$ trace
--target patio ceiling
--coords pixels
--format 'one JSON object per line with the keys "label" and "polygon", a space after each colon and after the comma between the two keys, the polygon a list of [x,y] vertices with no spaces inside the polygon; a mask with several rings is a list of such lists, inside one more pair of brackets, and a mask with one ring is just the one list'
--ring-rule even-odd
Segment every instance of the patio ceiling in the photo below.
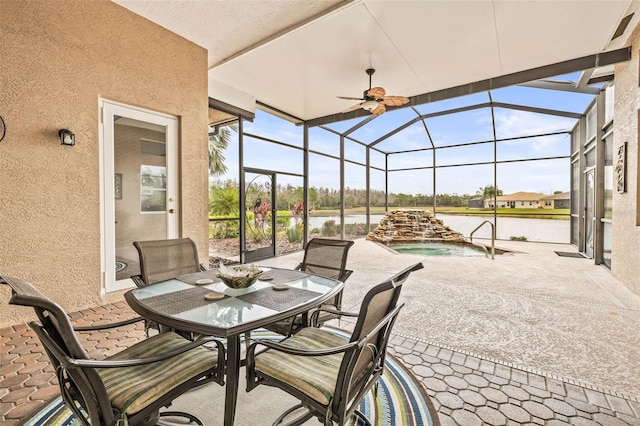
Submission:
{"label": "patio ceiling", "polygon": [[389,94],[411,97],[410,106],[586,69],[584,77],[570,87],[585,86],[592,77],[613,72],[611,66],[599,67],[620,59],[597,54],[622,48],[638,20],[638,14],[624,20],[638,8],[638,2],[629,0],[510,1],[488,0],[457,1],[305,0],[275,1],[115,0],[113,1],[208,49],[210,96],[244,109],[255,100],[290,115],[291,121],[303,120],[318,125],[369,114],[361,110],[348,114],[339,114],[356,102],[338,99],[338,95],[359,97],[370,84],[364,69],[374,67],[373,86],[383,86]]}

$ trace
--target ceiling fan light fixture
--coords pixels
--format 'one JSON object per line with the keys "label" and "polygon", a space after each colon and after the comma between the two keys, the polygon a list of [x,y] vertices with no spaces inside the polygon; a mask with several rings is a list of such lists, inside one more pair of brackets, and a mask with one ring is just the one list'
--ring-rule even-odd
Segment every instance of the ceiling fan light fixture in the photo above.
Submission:
{"label": "ceiling fan light fixture", "polygon": [[378,102],[374,100],[367,100],[361,104],[362,109],[364,109],[370,111],[371,111],[377,108],[378,106]]}

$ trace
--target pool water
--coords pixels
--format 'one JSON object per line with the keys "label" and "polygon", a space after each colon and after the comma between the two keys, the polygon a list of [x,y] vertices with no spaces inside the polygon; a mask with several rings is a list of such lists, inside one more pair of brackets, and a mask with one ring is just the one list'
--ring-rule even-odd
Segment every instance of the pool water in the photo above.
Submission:
{"label": "pool water", "polygon": [[479,247],[461,243],[427,242],[421,243],[392,243],[387,246],[400,254],[409,254],[431,256],[485,256],[485,252]]}

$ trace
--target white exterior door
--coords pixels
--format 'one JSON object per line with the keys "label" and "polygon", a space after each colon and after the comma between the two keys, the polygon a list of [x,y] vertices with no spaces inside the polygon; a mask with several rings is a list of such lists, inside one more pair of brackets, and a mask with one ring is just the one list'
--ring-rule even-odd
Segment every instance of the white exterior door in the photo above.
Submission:
{"label": "white exterior door", "polygon": [[171,116],[108,101],[102,99],[102,177],[103,275],[104,279],[103,292],[118,291],[135,285],[129,277],[139,273],[138,256],[133,241],[177,238],[179,233],[178,170],[177,118]]}

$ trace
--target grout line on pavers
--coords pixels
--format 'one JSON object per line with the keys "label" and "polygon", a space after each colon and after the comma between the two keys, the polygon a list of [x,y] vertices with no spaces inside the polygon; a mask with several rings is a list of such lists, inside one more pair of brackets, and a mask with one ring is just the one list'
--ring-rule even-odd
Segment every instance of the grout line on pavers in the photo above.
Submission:
{"label": "grout line on pavers", "polygon": [[572,384],[584,388],[597,391],[602,393],[619,397],[631,401],[640,402],[640,397],[620,392],[620,391],[581,381],[574,378],[561,376],[538,369],[520,365],[471,352],[471,351],[455,348],[451,346],[439,343],[429,340],[401,333],[392,333],[397,336],[417,342],[420,342],[435,346],[441,349],[445,349],[471,356],[505,366],[541,376],[558,380],[564,383]]}

